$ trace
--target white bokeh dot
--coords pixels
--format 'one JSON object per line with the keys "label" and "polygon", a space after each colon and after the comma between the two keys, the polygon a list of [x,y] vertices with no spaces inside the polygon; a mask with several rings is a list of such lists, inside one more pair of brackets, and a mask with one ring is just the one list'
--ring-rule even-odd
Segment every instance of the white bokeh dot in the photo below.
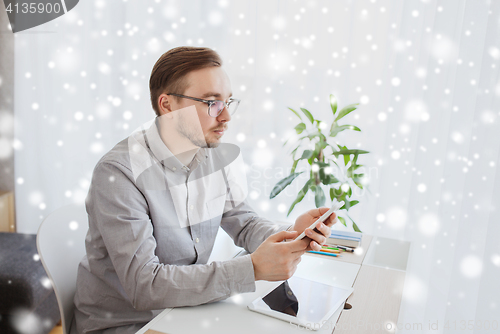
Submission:
{"label": "white bokeh dot", "polygon": [[208,15],[208,20],[210,24],[216,26],[221,24],[224,20],[224,18],[221,12],[213,10],[214,11],[209,12]]}
{"label": "white bokeh dot", "polygon": [[409,121],[414,122],[427,121],[429,118],[428,108],[426,104],[421,100],[414,99],[407,102],[404,108],[405,116]]}
{"label": "white bokeh dot", "polygon": [[383,112],[380,112],[378,115],[378,120],[382,122],[386,120],[387,118],[387,114]]}
{"label": "white bokeh dot", "polygon": [[43,287],[47,289],[51,289],[52,287],[52,285],[49,278],[47,277],[43,277],[40,281]]}
{"label": "white bokeh dot", "polygon": [[422,234],[427,236],[429,237],[433,237],[438,233],[440,226],[440,224],[439,219],[437,215],[433,213],[427,213],[420,217],[418,221],[418,226],[419,230]]}
{"label": "white bokeh dot", "polygon": [[474,255],[467,255],[467,256],[463,258],[460,264],[460,268],[461,272],[465,277],[470,278],[475,278],[481,275],[482,271],[483,264],[481,260],[478,256]]}
{"label": "white bokeh dot", "polygon": [[396,77],[395,77],[391,79],[391,84],[396,87],[400,85],[401,81],[400,78]]}
{"label": "white bokeh dot", "polygon": [[279,204],[277,208],[280,213],[284,213],[286,210],[286,205],[282,203],[280,204]]}
{"label": "white bokeh dot", "polygon": [[453,141],[459,144],[463,143],[464,139],[464,136],[459,132],[458,131],[454,131],[453,133],[452,131],[451,137]]}
{"label": "white bokeh dot", "polygon": [[386,215],[387,225],[392,228],[396,230],[402,229],[406,225],[407,215],[406,211],[403,208],[399,207],[393,207],[388,210]]}
{"label": "white bokeh dot", "polygon": [[82,112],[78,111],[76,112],[75,112],[74,116],[75,120],[80,121],[82,120],[84,116]]}
{"label": "white bokeh dot", "polygon": [[414,304],[418,304],[426,301],[427,290],[426,286],[421,279],[417,278],[416,276],[412,276],[408,275],[405,280],[403,295],[403,299],[408,302]]}
{"label": "white bokeh dot", "polygon": [[500,255],[498,254],[494,254],[491,256],[491,260],[494,265],[498,267],[500,267]]}
{"label": "white bokeh dot", "polygon": [[132,118],[133,115],[131,111],[126,111],[123,113],[123,117],[126,121],[127,120],[133,119]]}
{"label": "white bokeh dot", "polygon": [[101,153],[104,149],[103,144],[99,142],[95,142],[90,145],[90,151],[95,154]]}
{"label": "white bokeh dot", "polygon": [[71,221],[69,224],[69,228],[72,230],[77,230],[79,225],[78,222],[74,221]]}
{"label": "white bokeh dot", "polygon": [[421,183],[417,185],[417,189],[420,193],[424,193],[427,189],[426,185],[422,183]]}
{"label": "white bokeh dot", "polygon": [[246,137],[244,133],[238,133],[236,137],[237,141],[242,142],[244,141]]}
{"label": "white bokeh dot", "polygon": [[43,200],[43,196],[41,192],[37,191],[34,191],[30,193],[28,197],[28,200],[30,204],[36,206],[40,204]]}

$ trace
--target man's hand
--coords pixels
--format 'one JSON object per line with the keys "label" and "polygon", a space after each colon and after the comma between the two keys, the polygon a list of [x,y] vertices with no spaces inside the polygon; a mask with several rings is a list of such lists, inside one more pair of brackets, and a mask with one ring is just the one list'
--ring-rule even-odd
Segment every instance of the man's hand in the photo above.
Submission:
{"label": "man's hand", "polygon": [[257,249],[251,256],[254,268],[255,280],[279,281],[288,279],[293,275],[296,270],[298,264],[301,260],[301,256],[304,254],[308,244],[304,239],[292,242],[282,242],[283,240],[296,238],[300,234],[295,231],[282,231],[268,237]]}
{"label": "man's hand", "polygon": [[294,225],[291,230],[296,231],[300,234],[305,230],[306,236],[304,239],[308,241],[309,244],[307,250],[314,250],[318,251],[321,249],[321,245],[325,244],[326,240],[331,234],[331,228],[338,220],[336,214],[332,213],[324,222],[319,224],[315,229],[321,233],[319,233],[314,230],[307,228],[316,221],[320,217],[330,209],[326,207],[322,207],[320,208],[312,209],[298,217]]}

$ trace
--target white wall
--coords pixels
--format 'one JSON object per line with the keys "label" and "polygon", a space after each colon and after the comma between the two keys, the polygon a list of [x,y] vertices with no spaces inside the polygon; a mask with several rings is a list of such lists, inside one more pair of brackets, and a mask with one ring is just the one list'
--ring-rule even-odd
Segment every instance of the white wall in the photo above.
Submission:
{"label": "white wall", "polygon": [[[291,159],[281,145],[296,124],[294,116],[285,107],[306,107],[326,122],[333,120],[327,98],[330,93],[337,95],[341,106],[360,101],[360,108],[346,118],[346,122],[361,127],[362,133],[343,133],[338,139],[343,143],[371,151],[359,161],[373,168],[370,191],[352,211],[352,216],[364,232],[408,240],[413,243],[400,319],[401,323],[458,321],[499,319],[499,289],[491,290],[498,282],[500,261],[498,211],[500,180],[496,167],[499,162],[499,71],[500,3],[496,1],[449,0],[445,1],[271,1],[126,1],[81,1],[76,8],[61,18],[34,29],[16,34],[16,188],[19,231],[35,233],[43,217],[64,204],[85,199],[94,164],[112,146],[154,115],[149,102],[148,80],[153,64],[164,51],[179,45],[208,45],[221,53],[231,79],[234,95],[244,100],[224,139],[241,145],[249,170],[249,186],[254,192],[251,202],[259,213],[270,218],[282,220],[293,197],[279,196],[269,202],[268,197],[280,170],[291,167]],[[289,220],[315,204],[310,198],[295,209]]]}

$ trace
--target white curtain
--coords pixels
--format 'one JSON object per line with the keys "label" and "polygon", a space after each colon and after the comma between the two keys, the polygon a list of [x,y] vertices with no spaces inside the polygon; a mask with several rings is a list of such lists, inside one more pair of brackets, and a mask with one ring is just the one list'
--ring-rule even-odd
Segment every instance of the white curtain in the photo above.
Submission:
{"label": "white curtain", "polygon": [[[463,321],[476,320],[475,326],[460,333],[483,333],[486,320],[500,319],[500,258],[499,227],[500,177],[497,173],[500,152],[499,117],[500,2],[468,0],[418,1],[375,0],[367,1],[105,1],[81,1],[71,12],[42,26],[15,34],[16,52],[15,114],[16,122],[15,158],[17,219],[19,232],[35,233],[42,219],[54,209],[71,202],[84,202],[93,168],[102,155],[142,124],[155,116],[149,101],[148,79],[153,65],[163,52],[180,45],[208,46],[220,52],[232,83],[233,95],[243,100],[223,139],[241,146],[247,169],[251,203],[260,214],[272,219],[292,221],[301,213],[315,205],[312,197],[306,197],[286,219],[286,213],[294,197],[292,190],[269,201],[269,194],[274,184],[288,172],[292,162],[284,142],[292,133],[297,119],[286,107],[310,109],[317,118],[329,123],[333,120],[327,96],[335,93],[341,106],[360,101],[359,109],[345,117],[345,123],[359,126],[363,132],[345,131],[338,136],[338,143],[372,152],[358,160],[370,169],[370,191],[363,194],[350,214],[364,232],[413,242],[399,321],[404,324],[439,322],[439,333],[456,333]],[[299,178],[290,188],[296,193],[305,181]]]}

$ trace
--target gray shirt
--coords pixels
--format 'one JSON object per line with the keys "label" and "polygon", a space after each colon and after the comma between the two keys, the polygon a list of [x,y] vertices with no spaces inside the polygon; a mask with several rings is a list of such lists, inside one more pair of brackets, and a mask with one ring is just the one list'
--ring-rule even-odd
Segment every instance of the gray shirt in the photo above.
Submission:
{"label": "gray shirt", "polygon": [[253,266],[250,254],[226,261],[217,261],[207,264],[220,225],[239,246],[252,253],[269,235],[290,228],[259,217],[246,202],[246,183],[241,155],[237,146],[223,143],[217,148],[200,148],[191,164],[184,166],[168,149],[160,138],[157,120],[119,143],[98,162],[94,170],[86,204],[89,221],[89,229],[86,239],[86,254],[78,268],[77,289],[74,301],[76,306],[71,333],[133,333],[161,312],[163,308],[196,305],[226,299],[232,294],[256,291]]}

